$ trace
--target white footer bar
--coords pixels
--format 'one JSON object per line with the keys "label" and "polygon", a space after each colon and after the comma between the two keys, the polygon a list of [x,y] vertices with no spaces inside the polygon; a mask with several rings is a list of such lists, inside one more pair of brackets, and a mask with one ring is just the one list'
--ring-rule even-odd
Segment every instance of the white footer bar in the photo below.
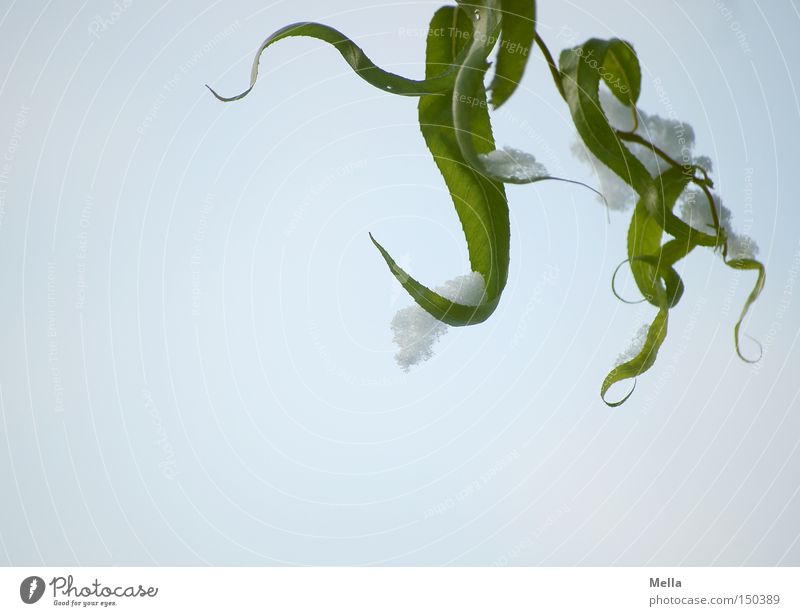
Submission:
{"label": "white footer bar", "polygon": [[609,615],[620,616],[650,614],[777,615],[800,615],[800,568],[280,568],[94,568],[8,567],[0,569],[0,614],[71,613],[146,614],[150,616],[197,613],[302,615],[459,615]]}

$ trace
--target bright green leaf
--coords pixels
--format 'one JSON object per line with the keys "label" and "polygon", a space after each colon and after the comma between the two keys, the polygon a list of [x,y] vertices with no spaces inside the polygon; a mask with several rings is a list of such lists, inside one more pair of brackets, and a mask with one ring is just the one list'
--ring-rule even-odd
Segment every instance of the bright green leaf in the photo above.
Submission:
{"label": "bright green leaf", "polygon": [[666,336],[668,319],[668,309],[665,307],[660,309],[650,326],[643,346],[639,353],[632,359],[616,367],[605,377],[600,390],[601,397],[608,406],[615,407],[619,406],[625,402],[633,392],[633,388],[622,400],[614,402],[608,402],[604,396],[612,385],[623,380],[635,378],[654,365],[659,350]]}
{"label": "bright green leaf", "polygon": [[499,46],[494,76],[491,87],[493,108],[498,108],[509,99],[519,85],[525,70],[530,53],[533,47],[535,32],[535,0],[501,0],[502,18],[501,42]]}
{"label": "bright green leaf", "polygon": [[[482,321],[489,316],[496,306],[507,280],[509,261],[510,227],[507,201],[503,185],[487,178],[470,167],[461,154],[455,134],[452,95],[426,95],[419,101],[419,119],[423,136],[446,183],[465,235],[472,270],[481,274],[486,285],[484,300],[478,307],[465,307],[440,296],[415,280],[400,268],[383,248],[376,243],[392,272],[420,306],[437,318],[451,325],[466,325]],[[491,150],[494,146],[485,95],[483,87],[473,94],[479,101],[470,117],[469,130]],[[433,74],[453,58],[453,42],[445,37],[429,36],[426,60],[427,68],[426,74]],[[469,32],[470,24],[467,13],[445,6],[436,13],[431,23],[430,33],[452,25],[456,17],[459,32]],[[466,38],[456,35],[456,54]]]}
{"label": "bright green leaf", "polygon": [[608,47],[602,66],[602,78],[614,96],[624,104],[628,106],[635,106],[639,98],[641,87],[641,68],[634,49],[628,42],[617,39],[613,39]]}
{"label": "bright green leaf", "polygon": [[764,288],[766,277],[765,267],[762,263],[754,259],[734,259],[726,262],[727,265],[733,269],[745,271],[757,271],[757,279],[753,289],[746,300],[739,318],[736,323],[734,329],[735,346],[737,354],[743,360],[749,363],[756,363],[760,357],[754,360],[745,358],[741,351],[740,344],[740,328],[751,306],[758,298]]}
{"label": "bright green leaf", "polygon": [[405,78],[383,70],[375,65],[354,42],[336,29],[315,22],[299,22],[280,29],[268,37],[262,44],[256,54],[252,65],[250,85],[244,92],[232,97],[222,97],[209,87],[212,93],[220,100],[226,102],[236,101],[246,96],[253,89],[258,77],[259,64],[262,53],[274,43],[289,37],[301,36],[314,38],[328,43],[334,46],[346,61],[360,77],[372,85],[384,91],[400,95],[411,96],[445,92],[451,89],[460,62],[455,62],[452,66],[440,67],[438,71],[425,80],[419,81]]}

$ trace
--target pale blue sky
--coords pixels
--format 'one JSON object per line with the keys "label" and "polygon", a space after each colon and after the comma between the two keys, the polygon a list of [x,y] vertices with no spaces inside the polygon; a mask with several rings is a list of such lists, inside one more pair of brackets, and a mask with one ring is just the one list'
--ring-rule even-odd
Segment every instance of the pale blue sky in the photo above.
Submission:
{"label": "pale blue sky", "polygon": [[[732,328],[752,280],[727,269],[711,253],[695,253],[680,266],[687,288],[656,367],[641,379],[630,403],[611,411],[598,398],[600,381],[649,310],[619,303],[610,292],[610,273],[624,256],[628,213],[606,216],[590,192],[558,183],[508,188],[512,221],[512,269],[501,307],[485,325],[449,332],[431,361],[405,374],[395,366],[389,321],[409,301],[367,238],[369,230],[419,279],[433,286],[469,268],[459,223],[416,126],[416,101],[379,92],[355,77],[333,49],[311,40],[282,41],[265,54],[261,81],[248,99],[226,106],[212,98],[203,83],[233,94],[246,86],[253,52],[268,33],[294,20],[322,20],[355,38],[379,66],[421,77],[425,27],[438,3],[310,0],[275,2],[54,2],[6,2],[0,9],[0,158],[0,321],[0,487],[0,563],[20,565],[117,564],[625,564],[800,564],[800,403],[798,399],[800,234],[796,192],[800,114],[794,58],[800,57],[798,4],[746,1],[540,2],[540,30],[554,52],[592,36],[619,36],[633,41],[644,67],[642,109],[692,123],[700,152],[714,159],[716,184],[739,229],[749,226],[768,268],[768,285],[746,328],[766,346],[764,360],[754,368],[734,356]],[[593,183],[591,173],[569,153],[575,132],[539,55],[534,55],[520,91],[494,120],[498,142],[533,151],[554,172]]]}

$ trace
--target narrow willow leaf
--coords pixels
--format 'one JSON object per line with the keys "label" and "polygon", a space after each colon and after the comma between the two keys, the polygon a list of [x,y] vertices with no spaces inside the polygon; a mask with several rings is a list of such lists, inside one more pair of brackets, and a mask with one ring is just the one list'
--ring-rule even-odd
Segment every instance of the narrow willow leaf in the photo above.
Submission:
{"label": "narrow willow leaf", "polygon": [[562,51],[559,61],[564,92],[575,126],[582,140],[587,147],[598,159],[627,183],[643,198],[653,199],[654,181],[645,167],[619,139],[614,129],[610,124],[600,104],[599,91],[603,64],[610,47],[614,46],[617,39],[608,40],[590,39],[580,46]]}
{"label": "narrow willow leaf", "polygon": [[[446,183],[465,235],[472,270],[483,275],[486,288],[483,300],[477,307],[456,304],[422,285],[403,271],[380,245],[375,242],[393,274],[421,307],[438,319],[452,325],[468,325],[482,321],[494,311],[507,281],[509,262],[510,228],[508,206],[503,184],[487,179],[469,166],[462,156],[456,139],[452,111],[452,94],[443,96],[430,95],[421,98],[419,104],[419,120],[423,136]],[[456,33],[470,32],[470,22],[466,12],[446,6],[435,13],[429,32],[448,31],[456,19],[457,27],[454,32],[457,54],[467,38]],[[453,60],[453,41],[446,37],[430,35],[428,39],[426,61],[428,74],[434,73]],[[474,94],[481,104],[476,105],[476,112],[471,118],[470,130],[490,148],[494,147],[484,88]]]}
{"label": "narrow willow leaf", "polygon": [[636,53],[633,48],[628,42],[613,38],[608,48],[602,65],[603,71],[601,76],[614,96],[624,104],[630,106],[635,106],[638,101],[641,89],[641,70]]}
{"label": "narrow willow leaf", "polygon": [[498,51],[494,77],[491,85],[492,99],[492,105],[496,109],[503,105],[515,91],[521,80],[525,70],[530,52],[533,46],[535,33],[535,0],[501,0],[502,18],[501,40]]}
{"label": "narrow willow leaf", "polygon": [[501,25],[501,14],[499,8],[499,0],[477,0],[472,4],[461,8],[473,23],[472,34],[465,58],[456,75],[452,100],[452,113],[455,136],[463,158],[473,169],[484,170],[478,154],[491,152],[495,149],[493,139],[487,139],[483,136],[474,132],[471,125],[486,114],[486,105],[485,90],[483,83],[488,66],[487,60],[499,33]]}
{"label": "narrow willow leaf", "polygon": [[654,287],[659,286],[661,282],[655,271],[646,263],[634,259],[640,255],[657,254],[660,249],[663,232],[661,225],[651,216],[643,200],[641,198],[637,203],[631,218],[627,239],[628,247],[628,257],[627,261],[637,286],[643,297],[651,303],[658,305],[656,298],[657,291]]}
{"label": "narrow willow leaf", "polygon": [[[471,3],[459,2],[468,17],[472,19],[474,24],[472,40],[455,80],[452,110],[455,132],[462,157],[473,169],[497,182],[512,184],[527,184],[547,180],[553,180],[582,186],[597,194],[605,201],[605,197],[593,188],[581,182],[549,175],[531,154],[508,148],[503,151],[494,150],[494,141],[483,138],[472,129],[473,114],[482,115],[486,107],[483,82],[488,66],[487,58],[492,49],[502,25],[500,0],[475,0]],[[517,163],[512,165],[504,164],[510,156]]]}
{"label": "narrow willow leaf", "polygon": [[475,306],[466,305],[454,302],[444,297],[415,280],[404,271],[374,237],[370,233],[370,238],[385,260],[390,270],[408,293],[421,307],[437,319],[451,326],[462,326],[475,324],[485,321],[495,309],[499,301],[499,295],[490,301],[486,299],[487,295],[485,291],[481,303]]}
{"label": "narrow willow leaf", "polygon": [[745,358],[742,353],[740,347],[740,328],[750,308],[760,295],[764,287],[766,278],[765,268],[763,264],[757,260],[753,259],[734,259],[726,262],[727,265],[733,269],[747,271],[758,271],[757,279],[753,289],[745,302],[739,318],[736,323],[734,329],[735,346],[737,354],[742,360],[751,363],[757,363],[761,356],[761,348],[759,343],[759,357],[754,360]]}
{"label": "narrow willow leaf", "polygon": [[683,294],[684,290],[684,285],[680,277],[674,267],[663,258],[661,254],[655,255],[644,255],[636,256],[631,259],[632,265],[639,263],[647,264],[655,274],[657,279],[664,283],[657,285],[653,284],[650,290],[652,297],[652,303],[658,306],[664,306],[671,308],[677,305]]}
{"label": "narrow willow leaf", "polygon": [[[706,234],[694,229],[674,214],[665,201],[664,175],[658,181],[651,177],[645,166],[624,144],[602,109],[599,98],[599,87],[603,72],[602,68],[610,49],[619,47],[621,42],[617,39],[605,40],[591,39],[582,45],[562,52],[559,62],[563,78],[562,82],[566,99],[576,128],[582,140],[591,153],[635,190],[652,217],[673,237],[700,245],[718,246],[724,243],[724,237]],[[666,173],[683,174],[683,168],[669,168]]]}
{"label": "narrow willow leaf", "polygon": [[230,97],[222,97],[210,87],[208,88],[220,101],[229,102],[243,98],[252,90],[257,81],[260,58],[263,52],[274,43],[289,37],[301,36],[314,38],[333,45],[358,76],[379,89],[398,95],[413,96],[445,92],[452,88],[460,60],[442,70],[421,81],[409,79],[386,71],[376,66],[354,42],[336,29],[315,22],[299,22],[280,29],[268,37],[261,45],[254,58],[251,71],[250,85],[243,93]]}
{"label": "narrow willow leaf", "polygon": [[[514,158],[525,163],[510,166],[514,169],[510,172],[500,171],[507,165],[488,165],[486,161],[496,157],[502,161],[509,153],[495,150],[494,141],[485,139],[473,130],[472,125],[484,115],[486,105],[483,81],[489,66],[487,59],[497,39],[502,24],[500,0],[475,0],[469,4],[459,2],[464,12],[473,22],[473,35],[464,60],[456,76],[452,101],[452,111],[455,133],[462,157],[471,167],[483,175],[498,182],[516,184],[526,184],[549,179],[562,179],[549,177],[532,155],[514,150]],[[561,180],[582,185],[583,183]]]}
{"label": "narrow willow leaf", "polygon": [[[696,242],[684,240],[671,240],[662,247],[663,221],[655,218],[646,198],[642,197],[637,204],[632,217],[628,233],[628,261],[637,286],[647,301],[658,307],[659,311],[650,327],[643,348],[634,358],[617,366],[606,376],[601,387],[601,397],[610,407],[619,406],[629,398],[633,389],[619,402],[608,402],[604,395],[614,383],[641,375],[654,365],[658,351],[666,336],[669,309],[678,303],[684,292],[684,284],[673,265],[694,248]],[[654,183],[660,196],[661,210],[671,214],[677,200],[691,179],[679,169],[672,168],[661,174]],[[687,240],[697,240],[697,234],[688,233]]]}
{"label": "narrow willow leaf", "polygon": [[613,402],[606,400],[605,395],[611,386],[623,380],[634,378],[646,371],[654,365],[658,352],[666,336],[668,319],[668,310],[665,306],[659,310],[649,328],[645,341],[641,350],[634,358],[614,368],[605,378],[601,386],[600,395],[604,402],[611,407],[617,407],[624,403],[632,394],[635,387],[619,401]]}
{"label": "narrow willow leaf", "polygon": [[[661,243],[664,221],[654,218],[644,199],[639,199],[632,215],[627,238],[628,260],[633,277],[644,298],[654,305],[660,307],[659,295],[665,291],[657,268],[652,267],[648,260],[638,259],[647,255],[661,255]],[[661,199],[665,211],[672,211],[677,200],[688,184],[689,176],[672,168],[660,175],[655,184],[661,188]],[[691,240],[696,239],[690,234],[682,240],[688,247],[696,245]],[[670,261],[666,267],[673,265],[676,261]]]}
{"label": "narrow willow leaf", "polygon": [[[689,244],[676,240],[672,240],[660,247],[657,255],[641,255],[626,259],[617,266],[612,276],[612,293],[621,301],[628,304],[636,304],[646,301],[660,307],[666,303],[670,308],[677,304],[684,291],[684,284],[672,265],[692,251],[695,245]],[[640,274],[642,281],[637,283],[644,297],[637,301],[628,300],[620,296],[615,287],[615,281],[619,271],[624,265],[633,263],[632,269],[641,264],[647,266],[637,271],[644,271],[647,276]],[[661,300],[666,297],[666,302]]]}
{"label": "narrow willow leaf", "polygon": [[673,239],[663,245],[660,253],[662,260],[669,265],[673,265],[686,256],[698,245],[680,240]]}
{"label": "narrow willow leaf", "polygon": [[[646,199],[642,198],[638,202],[631,221],[628,236],[628,261],[638,287],[648,301],[660,309],[651,326],[643,349],[635,358],[618,366],[606,377],[601,388],[601,396],[610,406],[617,406],[625,402],[632,392],[615,404],[605,400],[605,394],[614,383],[641,375],[653,365],[658,351],[665,337],[669,309],[678,304],[684,292],[684,283],[673,266],[704,241],[705,234],[700,233],[690,227],[688,231],[662,245],[664,221],[654,217]],[[662,211],[671,214],[677,200],[688,184],[690,178],[679,168],[670,168],[657,178],[655,183],[659,189]]]}

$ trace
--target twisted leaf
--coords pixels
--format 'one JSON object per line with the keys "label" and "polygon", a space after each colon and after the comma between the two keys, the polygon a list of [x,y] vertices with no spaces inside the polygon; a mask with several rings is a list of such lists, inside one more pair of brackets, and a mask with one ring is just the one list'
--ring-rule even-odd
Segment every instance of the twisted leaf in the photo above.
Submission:
{"label": "twisted leaf", "polygon": [[634,358],[616,367],[605,377],[600,390],[601,397],[608,406],[617,407],[624,403],[633,393],[635,385],[628,394],[620,400],[615,402],[606,401],[605,394],[612,385],[626,379],[634,378],[646,371],[654,365],[658,351],[666,336],[668,320],[668,308],[664,307],[659,310],[649,328],[645,341],[641,350]]}
{"label": "twisted leaf", "polygon": [[[464,159],[458,145],[454,126],[452,93],[442,96],[423,96],[419,103],[419,121],[423,136],[446,183],[464,231],[472,270],[482,274],[486,286],[483,299],[478,306],[466,306],[450,301],[424,286],[404,272],[381,246],[375,242],[394,275],[420,306],[441,321],[456,326],[472,324],[485,320],[495,309],[507,280],[509,261],[510,227],[507,201],[503,185],[488,178],[473,169]],[[434,32],[446,31],[455,22],[455,53],[460,53],[460,47],[469,38],[456,33],[469,33],[471,29],[469,13],[450,7],[444,7],[437,11],[430,25],[426,59],[426,75],[434,75],[453,60],[454,46],[449,38],[433,35]],[[473,94],[479,102],[469,120],[469,133],[491,150],[494,144],[486,102],[485,90],[482,85]]]}
{"label": "twisted leaf", "polygon": [[[663,222],[653,217],[644,199],[640,199],[637,203],[631,218],[628,235],[628,259],[633,277],[642,295],[652,304],[660,306],[657,298],[660,291],[666,291],[661,285],[662,277],[658,275],[658,268],[663,257],[661,242],[663,235]],[[672,167],[664,172],[655,183],[661,190],[661,197],[666,209],[672,211],[678,198],[688,184],[689,177]],[[674,260],[665,259],[664,266],[668,268],[693,248],[697,244],[687,241],[676,240],[676,246],[684,245],[688,248],[682,255],[674,254]],[[641,259],[645,256],[656,256],[656,266],[652,265],[648,259]]]}
{"label": "twisted leaf", "polygon": [[[583,142],[592,154],[635,190],[650,214],[665,231],[677,239],[698,245],[718,246],[724,243],[724,237],[703,233],[693,228],[678,217],[666,205],[664,194],[665,187],[652,178],[645,166],[625,145],[603,111],[599,98],[599,84],[607,73],[604,65],[610,53],[614,59],[611,63],[627,83],[635,84],[640,70],[635,54],[629,44],[617,39],[605,40],[591,39],[582,45],[562,52],[559,62],[562,75],[564,92],[577,130]],[[682,168],[673,168],[670,173],[683,173]]]}
{"label": "twisted leaf", "polygon": [[741,326],[751,306],[758,298],[764,288],[766,277],[765,267],[762,263],[755,259],[734,259],[726,262],[727,265],[733,269],[745,271],[750,270],[754,270],[758,273],[756,282],[744,305],[739,318],[734,327],[734,338],[737,355],[744,361],[751,363],[755,363],[760,359],[762,350],[759,344],[759,357],[753,360],[744,357],[740,348],[740,332]]}
{"label": "twisted leaf", "polygon": [[460,61],[456,58],[453,64],[421,81],[409,79],[386,71],[376,66],[353,41],[337,30],[328,26],[313,22],[299,22],[279,29],[265,40],[257,51],[252,65],[250,83],[249,87],[243,92],[231,97],[224,97],[208,86],[209,90],[221,101],[230,102],[244,98],[253,88],[257,82],[260,59],[263,52],[274,43],[289,37],[301,36],[314,38],[328,43],[334,46],[358,76],[377,88],[395,94],[407,96],[420,96],[425,94],[440,93],[451,89]]}

